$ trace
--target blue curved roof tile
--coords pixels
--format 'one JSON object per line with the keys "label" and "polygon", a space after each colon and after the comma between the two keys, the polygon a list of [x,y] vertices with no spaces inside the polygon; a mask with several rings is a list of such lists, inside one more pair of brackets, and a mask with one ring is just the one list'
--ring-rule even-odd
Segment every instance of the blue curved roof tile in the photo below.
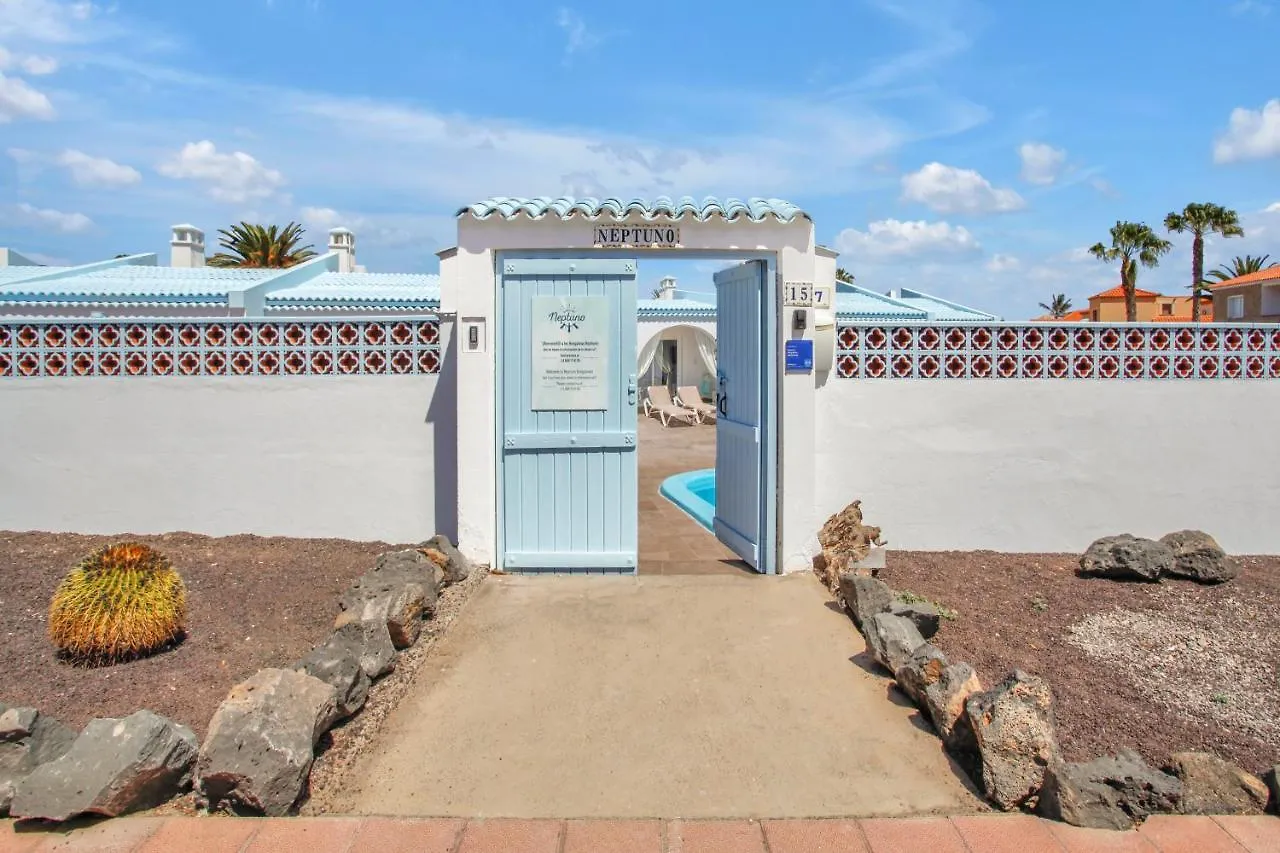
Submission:
{"label": "blue curved roof tile", "polygon": [[948,321],[978,321],[983,322],[998,321],[1000,317],[912,289],[903,288],[890,292],[889,296],[897,301],[926,312],[929,320]]}
{"label": "blue curved roof tile", "polygon": [[248,286],[269,277],[279,270],[262,270],[226,269],[210,267],[184,268],[132,265],[122,265],[85,271],[64,278],[40,279],[28,282],[19,280],[0,287],[0,302],[15,303],[145,303],[149,302],[206,304],[224,299],[233,285]]}
{"label": "blue curved roof tile", "polygon": [[843,320],[928,320],[927,312],[886,296],[856,285],[845,284],[837,288],[834,302],[837,318]]}
{"label": "blue curved roof tile", "polygon": [[638,299],[637,304],[637,315],[641,317],[686,316],[714,316],[716,309],[715,305],[694,300],[682,299]]}
{"label": "blue curved roof tile", "polygon": [[407,274],[358,272],[342,273],[332,271],[323,273],[308,281],[272,292],[266,296],[267,305],[274,308],[284,306],[309,307],[363,305],[374,307],[438,307],[440,298],[440,282],[438,274]]}
{"label": "blue curved roof tile", "polygon": [[688,196],[677,199],[662,196],[652,200],[643,199],[550,197],[494,197],[458,209],[456,216],[470,215],[478,219],[486,219],[496,215],[509,220],[523,214],[533,219],[539,219],[551,214],[562,219],[578,216],[593,219],[603,216],[618,219],[634,214],[647,221],[663,218],[681,219],[687,216],[701,222],[718,216],[730,221],[745,218],[758,223],[772,217],[786,224],[798,218],[810,219],[809,215],[795,204],[781,199],[761,198],[742,199],[706,197],[700,201]]}

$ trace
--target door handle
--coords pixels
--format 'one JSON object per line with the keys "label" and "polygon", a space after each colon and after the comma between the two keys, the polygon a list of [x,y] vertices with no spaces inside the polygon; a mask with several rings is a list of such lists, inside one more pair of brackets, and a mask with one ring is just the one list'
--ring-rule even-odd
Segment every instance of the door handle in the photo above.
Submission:
{"label": "door handle", "polygon": [[628,404],[631,406],[635,406],[637,402],[637,379],[636,375],[630,375],[628,378],[627,390],[628,398]]}

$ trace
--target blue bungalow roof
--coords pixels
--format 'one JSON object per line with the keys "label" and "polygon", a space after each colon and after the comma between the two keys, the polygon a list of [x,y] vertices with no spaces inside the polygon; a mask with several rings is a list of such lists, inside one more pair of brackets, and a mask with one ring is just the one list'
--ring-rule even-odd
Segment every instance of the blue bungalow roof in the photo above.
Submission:
{"label": "blue bungalow roof", "polygon": [[[0,309],[83,308],[145,308],[149,307],[236,308],[261,312],[336,310],[363,310],[436,311],[440,304],[440,276],[433,274],[397,274],[337,271],[338,254],[329,253],[287,269],[233,269],[210,267],[160,267],[154,254],[136,255],[70,267],[23,265],[0,266]],[[993,321],[997,316],[911,289],[881,294],[855,284],[837,283],[834,306],[838,318],[845,321]],[[717,310],[714,303],[682,298],[638,300],[636,313],[640,319],[713,319]]]}
{"label": "blue bungalow roof", "polygon": [[714,304],[693,300],[678,298],[674,299],[643,299],[637,300],[637,313],[640,318],[689,317],[714,317],[717,308]]}
{"label": "blue bungalow roof", "polygon": [[838,319],[849,321],[863,321],[872,322],[890,320],[921,321],[998,321],[998,316],[974,309],[911,289],[901,289],[884,295],[855,284],[840,282],[836,287],[834,305]]}
{"label": "blue bungalow roof", "polygon": [[211,307],[230,306],[234,296],[261,288],[264,309],[275,311],[320,308],[431,310],[439,308],[440,288],[438,275],[420,274],[341,273],[336,271],[337,255],[328,254],[288,269],[235,269],[211,267],[157,267],[155,254],[148,254],[74,267],[0,266],[0,307],[44,308],[55,307],[149,307],[162,306]]}
{"label": "blue bungalow roof", "polygon": [[290,287],[270,292],[266,298],[267,308],[276,310],[293,308],[310,309],[330,307],[353,307],[391,309],[406,309],[421,308],[428,311],[438,308],[440,299],[440,276],[433,274],[404,274],[357,272],[344,273],[329,271]]}
{"label": "blue bungalow roof", "polygon": [[903,288],[895,291],[890,291],[889,296],[897,301],[927,312],[927,320],[952,321],[994,321],[1000,319],[995,315],[974,309],[912,289]]}

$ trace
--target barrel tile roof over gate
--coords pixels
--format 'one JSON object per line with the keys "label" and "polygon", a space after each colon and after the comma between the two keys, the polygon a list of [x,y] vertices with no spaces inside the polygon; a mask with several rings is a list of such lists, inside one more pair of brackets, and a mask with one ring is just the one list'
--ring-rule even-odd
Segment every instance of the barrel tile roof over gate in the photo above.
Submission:
{"label": "barrel tile roof over gate", "polygon": [[810,219],[809,215],[796,205],[781,199],[752,198],[745,200],[730,198],[722,200],[710,196],[699,201],[687,196],[675,200],[662,196],[652,200],[643,199],[550,197],[523,198],[519,197],[493,197],[459,209],[456,216],[469,214],[478,219],[486,219],[496,214],[507,220],[515,219],[522,214],[535,220],[550,215],[566,220],[576,215],[591,219],[604,217],[618,220],[635,213],[647,221],[663,218],[681,219],[687,216],[701,222],[717,216],[730,221],[745,218],[759,223],[771,217],[786,224],[798,218]]}

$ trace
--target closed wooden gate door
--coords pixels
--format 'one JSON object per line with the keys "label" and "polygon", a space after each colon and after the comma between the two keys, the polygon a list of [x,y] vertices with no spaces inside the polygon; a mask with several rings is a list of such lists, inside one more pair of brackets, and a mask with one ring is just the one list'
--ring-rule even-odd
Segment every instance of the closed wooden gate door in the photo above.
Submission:
{"label": "closed wooden gate door", "polygon": [[635,260],[504,258],[500,263],[500,353],[501,460],[500,483],[502,568],[510,572],[634,573],[637,568],[637,499],[636,264]]}
{"label": "closed wooden gate door", "polygon": [[716,501],[713,529],[718,539],[752,567],[761,570],[759,547],[763,516],[762,496],[762,356],[761,352],[765,263],[753,260],[714,275],[717,303],[717,380]]}

